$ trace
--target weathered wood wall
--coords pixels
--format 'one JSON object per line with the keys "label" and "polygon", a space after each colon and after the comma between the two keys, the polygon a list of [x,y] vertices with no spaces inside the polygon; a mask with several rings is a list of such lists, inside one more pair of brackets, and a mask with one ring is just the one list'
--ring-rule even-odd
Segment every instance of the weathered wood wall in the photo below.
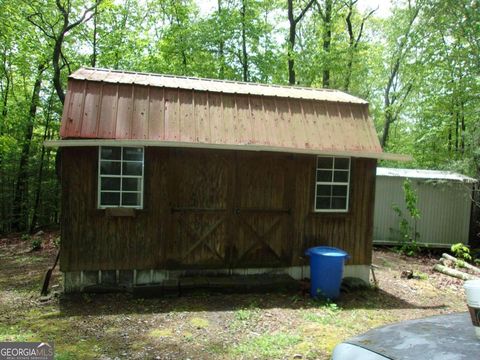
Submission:
{"label": "weathered wood wall", "polygon": [[60,265],[62,271],[126,269],[157,269],[270,267],[302,265],[304,249],[316,245],[329,245],[345,249],[352,257],[348,264],[370,264],[372,238],[374,191],[376,160],[352,159],[350,209],[347,214],[314,213],[315,157],[309,155],[188,149],[155,148],[145,148],[145,189],[143,210],[134,210],[134,217],[110,216],[109,211],[97,209],[97,184],[98,148],[62,148],[61,172],[62,176],[62,248]]}

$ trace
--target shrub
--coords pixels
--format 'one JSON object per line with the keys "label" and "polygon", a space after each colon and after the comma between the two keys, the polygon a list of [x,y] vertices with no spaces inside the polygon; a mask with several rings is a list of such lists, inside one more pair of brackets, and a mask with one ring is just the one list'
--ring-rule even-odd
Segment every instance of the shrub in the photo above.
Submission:
{"label": "shrub", "polygon": [[[397,204],[392,204],[393,209],[399,218],[399,230],[401,237],[398,248],[398,251],[408,256],[412,256],[418,253],[420,249],[420,247],[417,242],[420,235],[417,231],[417,221],[420,217],[420,212],[417,206],[418,196],[413,188],[410,180],[406,179],[403,184],[403,188],[405,201],[408,214],[404,213]],[[410,224],[413,223],[413,226]]]}
{"label": "shrub", "polygon": [[31,246],[31,250],[34,251],[40,250],[42,247],[42,240],[38,238],[33,238],[35,239],[32,239],[30,244]]}
{"label": "shrub", "polygon": [[463,261],[467,261],[467,262],[472,260],[472,256],[471,256],[469,247],[465,245],[462,243],[456,243],[458,244],[453,244],[451,247],[451,251],[458,260]]}

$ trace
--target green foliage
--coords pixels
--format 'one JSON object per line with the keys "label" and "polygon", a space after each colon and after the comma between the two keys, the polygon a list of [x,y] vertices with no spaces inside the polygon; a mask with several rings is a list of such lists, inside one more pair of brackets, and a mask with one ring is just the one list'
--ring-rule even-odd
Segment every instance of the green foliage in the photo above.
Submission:
{"label": "green foliage", "polygon": [[21,236],[21,240],[24,241],[30,241],[31,239],[31,238],[30,234],[22,234]]}
{"label": "green foliage", "polygon": [[468,262],[472,260],[472,257],[470,253],[470,248],[462,243],[456,243],[451,246],[451,251],[458,260],[459,260],[456,265],[460,267],[464,267],[463,261],[464,262]]}
{"label": "green foliage", "polygon": [[396,203],[391,206],[399,218],[399,230],[401,238],[397,249],[402,253],[409,256],[415,255],[420,249],[417,241],[420,235],[417,231],[417,221],[420,217],[420,212],[417,206],[418,198],[410,180],[406,179],[403,184],[404,197],[407,211],[406,214]]}
{"label": "green foliage", "polygon": [[42,247],[42,240],[39,238],[33,238],[32,240],[31,238],[30,246],[32,251],[37,251],[41,249]]}
{"label": "green foliage", "polygon": [[416,278],[420,280],[428,280],[429,278],[428,274],[427,274],[419,271],[415,271],[413,275],[415,279]]}
{"label": "green foliage", "polygon": [[232,323],[233,328],[247,325],[258,317],[259,311],[258,305],[256,301],[253,301],[247,306],[239,309],[235,311],[234,316],[235,319],[237,323]]}
{"label": "green foliage", "polygon": [[253,358],[258,357],[268,359],[280,358],[285,354],[288,349],[301,342],[302,338],[297,335],[282,333],[275,333],[271,334],[265,334],[253,337],[249,341],[243,342],[236,346],[232,351],[234,355],[240,356],[243,358]]}
{"label": "green foliage", "polygon": [[53,243],[55,247],[56,248],[58,248],[56,249],[60,248],[61,241],[61,237],[56,237],[53,239]]}

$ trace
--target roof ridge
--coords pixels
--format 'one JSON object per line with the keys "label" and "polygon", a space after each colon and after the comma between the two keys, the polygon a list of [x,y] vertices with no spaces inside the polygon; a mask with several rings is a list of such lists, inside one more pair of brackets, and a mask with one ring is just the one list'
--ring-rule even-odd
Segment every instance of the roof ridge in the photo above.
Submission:
{"label": "roof ridge", "polygon": [[236,84],[243,85],[256,86],[280,88],[291,89],[305,90],[323,92],[340,93],[347,94],[354,97],[358,97],[345,91],[337,89],[325,88],[318,88],[312,87],[291,85],[275,84],[262,83],[256,82],[248,82],[235,80],[200,77],[181,75],[166,74],[149,72],[143,72],[128,70],[110,69],[106,68],[90,67],[86,66],[78,69],[70,75],[74,74],[78,71],[84,69],[93,71],[97,71],[115,73],[122,73],[160,77],[163,77],[175,79],[183,79],[203,81],[210,81],[215,82]]}
{"label": "roof ridge", "polygon": [[83,80],[87,81],[109,83],[118,83],[134,85],[172,88],[233,94],[238,94],[260,96],[272,96],[274,97],[325,101],[329,102],[346,103],[368,105],[366,100],[339,90],[307,87],[291,86],[275,84],[266,84],[250,82],[246,82],[175,75],[140,72],[100,68],[83,67],[70,74],[69,79]]}

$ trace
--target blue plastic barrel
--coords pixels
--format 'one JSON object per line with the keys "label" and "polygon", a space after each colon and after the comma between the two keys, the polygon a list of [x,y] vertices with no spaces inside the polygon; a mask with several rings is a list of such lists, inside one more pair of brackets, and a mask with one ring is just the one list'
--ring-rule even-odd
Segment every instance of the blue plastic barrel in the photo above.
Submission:
{"label": "blue plastic barrel", "polygon": [[349,255],[344,251],[338,248],[323,246],[309,248],[305,254],[310,257],[310,276],[311,282],[310,293],[313,298],[322,297],[330,299],[335,299],[339,297],[341,284],[343,276],[344,266],[345,260],[349,258]]}

